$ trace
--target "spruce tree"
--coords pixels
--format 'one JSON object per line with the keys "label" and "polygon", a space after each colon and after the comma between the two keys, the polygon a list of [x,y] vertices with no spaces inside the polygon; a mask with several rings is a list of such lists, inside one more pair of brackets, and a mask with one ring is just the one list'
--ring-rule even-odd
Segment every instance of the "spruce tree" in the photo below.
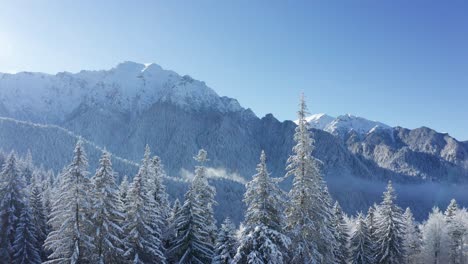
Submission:
{"label": "spruce tree", "polygon": [[406,255],[405,256],[405,262],[409,264],[417,263],[418,259],[420,258],[422,238],[421,239],[421,234],[417,225],[415,222],[413,215],[409,207],[408,207],[403,215],[404,225],[405,229],[404,236],[404,247]]}
{"label": "spruce tree", "polygon": [[348,248],[349,232],[347,224],[345,221],[343,213],[341,208],[338,202],[335,202],[334,209],[333,227],[335,232],[335,239],[337,243],[334,254],[335,256],[335,263],[346,264],[348,260]]}
{"label": "spruce tree", "polygon": [[91,220],[91,206],[90,199],[91,189],[90,182],[87,176],[88,161],[80,139],[75,147],[73,161],[66,168],[60,176],[58,190],[54,199],[52,211],[49,223],[52,227],[52,231],[48,235],[45,242],[45,248],[51,252],[46,263],[70,263],[75,264],[90,263],[94,260],[93,251],[94,253],[93,234],[93,224]]}
{"label": "spruce tree", "polygon": [[371,238],[367,224],[365,219],[363,215],[359,213],[356,221],[356,225],[355,230],[351,237],[350,242],[350,259],[349,263],[354,264],[372,264],[374,263],[372,243]]}
{"label": "spruce tree", "polygon": [[235,226],[234,225],[229,218],[226,218],[222,224],[219,231],[218,230],[218,235],[216,241],[214,253],[213,264],[232,264],[237,248],[237,242]]}
{"label": "spruce tree", "polygon": [[466,233],[466,227],[463,222],[458,220],[457,215],[459,211],[458,205],[455,199],[452,199],[445,212],[445,219],[447,226],[448,239],[449,261],[450,264],[458,264],[462,263],[463,259],[463,249],[464,237]]}
{"label": "spruce tree", "polygon": [[405,229],[403,221],[402,210],[395,203],[396,196],[391,181],[388,182],[387,189],[384,193],[382,202],[379,207],[379,213],[376,218],[377,253],[376,263],[385,264],[394,264],[403,263],[405,253],[404,250],[404,246],[403,242]]}
{"label": "spruce tree", "polygon": [[376,224],[376,211],[377,205],[374,203],[373,205],[369,207],[366,217],[365,222],[366,220],[366,225],[368,230],[371,243],[371,246],[370,244],[372,254],[370,255],[374,258],[376,258],[377,252],[377,243]]}
{"label": "spruce tree", "polygon": [[194,191],[199,201],[205,218],[205,222],[208,229],[209,235],[207,241],[213,246],[216,235],[217,230],[216,223],[214,216],[213,206],[217,204],[214,198],[215,198],[216,191],[214,187],[210,185],[207,178],[206,171],[205,163],[210,160],[207,157],[207,153],[204,149],[200,149],[198,153],[194,158],[199,164],[195,169],[195,174],[193,182]]}
{"label": "spruce tree", "polygon": [[119,189],[119,195],[121,202],[122,207],[122,211],[125,211],[125,209],[127,205],[127,196],[129,188],[128,176],[127,178],[126,174],[120,184]]}
{"label": "spruce tree", "polygon": [[26,196],[25,192],[26,184],[21,174],[15,154],[11,153],[3,165],[0,175],[0,235],[0,259],[8,263],[10,262],[13,256],[13,244],[15,240],[15,233],[22,210],[25,206]]}
{"label": "spruce tree", "polygon": [[123,217],[121,201],[119,196],[118,187],[115,181],[115,176],[112,168],[111,155],[105,150],[100,160],[100,165],[92,179],[93,186],[92,199],[92,221],[96,230],[94,236],[96,263],[104,264],[105,263],[117,263],[122,260],[123,254],[123,231],[122,227]]}
{"label": "spruce tree", "polygon": [[289,193],[289,205],[286,211],[287,219],[286,229],[289,233],[292,241],[291,259],[291,263],[332,263],[334,260],[334,246],[336,243],[331,225],[332,208],[329,202],[331,199],[327,196],[326,187],[319,168],[319,161],[315,159],[312,155],[314,141],[310,136],[309,127],[306,117],[307,112],[304,97],[302,95],[298,115],[298,124],[295,130],[294,140],[296,144],[293,148],[293,155],[288,158],[287,176],[292,175],[294,176],[292,188]]}
{"label": "spruce tree", "polygon": [[176,263],[182,263],[186,264],[197,263],[209,263],[212,261],[213,253],[213,246],[210,240],[210,228],[207,224],[207,220],[204,209],[199,198],[199,195],[196,191],[200,189],[195,187],[195,180],[194,180],[185,195],[185,200],[183,205],[176,217],[175,222],[175,238],[168,253],[174,259]]}
{"label": "spruce tree", "polygon": [[13,264],[38,264],[42,263],[39,246],[36,236],[37,232],[33,221],[32,220],[31,214],[28,206],[24,206],[22,210],[21,216],[15,234],[15,240],[13,246]]}
{"label": "spruce tree", "polygon": [[46,238],[48,233],[47,226],[47,222],[46,211],[43,204],[43,200],[42,189],[38,182],[38,176],[34,173],[31,179],[29,202],[31,217],[31,222],[35,228],[35,237],[37,241],[36,249],[39,249],[40,256],[43,261],[47,260],[47,255],[43,247]]}
{"label": "spruce tree", "polygon": [[244,228],[242,232],[237,253],[233,263],[267,263],[276,264],[287,263],[287,249],[290,243],[290,239],[283,233],[283,228],[285,220],[284,213],[285,204],[282,192],[277,185],[269,176],[266,164],[266,154],[262,151],[260,158],[260,162],[257,166],[257,174],[253,178],[246,186],[246,192],[244,196],[244,201],[247,206],[245,215]]}
{"label": "spruce tree", "polygon": [[154,156],[151,160],[153,173],[152,174],[153,178],[151,183],[152,185],[151,189],[153,193],[155,202],[160,211],[164,226],[167,226],[167,220],[170,214],[171,209],[169,205],[168,196],[164,182],[164,178],[166,175],[163,164],[162,164],[161,160],[158,156]]}
{"label": "spruce tree", "polygon": [[161,263],[166,263],[166,259],[163,252],[164,251],[161,239],[161,232],[159,228],[160,218],[156,211],[154,199],[148,187],[149,182],[144,177],[148,173],[144,164],[142,164],[128,191],[127,198],[127,204],[124,224],[125,240],[124,238],[125,248],[125,257],[133,263],[138,264]]}

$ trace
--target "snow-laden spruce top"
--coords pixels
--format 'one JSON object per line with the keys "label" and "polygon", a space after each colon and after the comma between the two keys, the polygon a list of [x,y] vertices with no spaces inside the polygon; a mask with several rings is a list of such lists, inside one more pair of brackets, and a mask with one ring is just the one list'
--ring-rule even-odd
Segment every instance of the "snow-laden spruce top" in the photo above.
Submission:
{"label": "snow-laden spruce top", "polygon": [[76,74],[64,72],[53,75],[41,73],[22,72],[15,74],[0,74],[0,102],[11,114],[18,113],[42,113],[58,117],[74,110],[83,102],[101,104],[107,106],[116,106],[116,109],[138,111],[146,108],[159,101],[170,102],[182,107],[192,109],[213,108],[223,112],[233,112],[244,110],[235,99],[220,96],[203,82],[194,79],[187,75],[181,76],[172,71],[164,69],[156,64],[143,64],[132,62],[124,62],[109,70],[93,71],[82,71]]}
{"label": "snow-laden spruce top", "polygon": [[335,135],[342,135],[349,132],[354,131],[360,134],[364,134],[371,133],[378,129],[389,129],[389,126],[380,122],[370,120],[352,115],[351,114],[341,115],[336,118],[322,113],[318,114],[315,114],[308,117],[306,119],[312,129],[313,128],[323,130]]}

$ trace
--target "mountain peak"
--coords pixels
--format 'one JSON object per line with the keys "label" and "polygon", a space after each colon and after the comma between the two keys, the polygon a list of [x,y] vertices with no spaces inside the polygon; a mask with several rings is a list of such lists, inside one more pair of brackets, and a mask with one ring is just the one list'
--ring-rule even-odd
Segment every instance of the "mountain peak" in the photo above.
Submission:
{"label": "mountain peak", "polygon": [[182,76],[172,71],[163,69],[159,64],[151,63],[146,64],[129,61],[125,61],[108,70],[92,71],[84,70],[78,73],[64,73],[53,75],[49,75],[38,73],[20,73],[11,75],[7,78],[0,78],[0,103],[15,117],[40,116],[45,116],[45,120],[52,119],[59,119],[75,110],[83,102],[100,105],[118,111],[138,111],[143,110],[158,102],[169,102],[184,108],[196,110],[207,108],[223,112],[236,112],[244,110],[235,99],[220,96],[203,82],[186,75]]}
{"label": "mountain peak", "polygon": [[350,114],[341,115],[336,118],[323,113],[319,113],[310,116],[306,118],[310,126],[310,127],[326,131],[332,134],[342,136],[349,132],[353,131],[359,134],[365,134],[370,133],[379,129],[387,129],[391,127],[380,122],[370,120]]}

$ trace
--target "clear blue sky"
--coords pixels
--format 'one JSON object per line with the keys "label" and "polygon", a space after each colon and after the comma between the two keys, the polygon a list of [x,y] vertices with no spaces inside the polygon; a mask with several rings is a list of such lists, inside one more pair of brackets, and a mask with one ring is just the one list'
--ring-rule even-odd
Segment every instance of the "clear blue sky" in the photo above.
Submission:
{"label": "clear blue sky", "polygon": [[304,90],[312,113],[324,112],[333,115],[350,113],[389,124],[413,128],[425,125],[468,141],[468,1],[380,1],[370,0],[348,1],[203,1],[100,1],[38,0],[34,1],[2,1],[0,9],[0,72],[35,71],[54,73],[64,70],[74,72],[84,69],[108,69],[122,61],[155,62],[166,68],[204,81],[222,95],[237,98],[243,106],[251,108],[259,117],[271,112],[281,120],[294,118],[299,94]]}

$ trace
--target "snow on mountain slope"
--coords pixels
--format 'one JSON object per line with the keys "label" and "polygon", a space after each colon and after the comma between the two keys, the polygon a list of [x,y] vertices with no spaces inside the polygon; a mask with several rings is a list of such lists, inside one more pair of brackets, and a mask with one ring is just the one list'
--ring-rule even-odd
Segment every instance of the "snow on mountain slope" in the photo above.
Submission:
{"label": "snow on mountain slope", "polygon": [[322,114],[315,114],[308,117],[307,120],[311,128],[323,130],[328,132],[334,135],[343,136],[348,133],[352,131],[365,135],[365,134],[370,133],[378,129],[390,129],[391,127],[387,125],[380,122],[374,121],[348,114],[339,116],[335,118],[325,114],[321,113]]}
{"label": "snow on mountain slope", "polygon": [[132,62],[123,62],[110,70],[92,71],[82,71],[76,74],[64,72],[53,75],[40,73],[22,72],[15,74],[0,74],[0,104],[14,117],[48,121],[53,120],[60,120],[83,103],[100,105],[106,108],[111,107],[115,110],[132,112],[144,110],[156,102],[170,102],[187,109],[214,108],[223,113],[240,111],[244,110],[235,99],[220,96],[203,82],[195,80],[189,76],[181,76],[171,70],[165,70],[156,64],[143,64]]}

